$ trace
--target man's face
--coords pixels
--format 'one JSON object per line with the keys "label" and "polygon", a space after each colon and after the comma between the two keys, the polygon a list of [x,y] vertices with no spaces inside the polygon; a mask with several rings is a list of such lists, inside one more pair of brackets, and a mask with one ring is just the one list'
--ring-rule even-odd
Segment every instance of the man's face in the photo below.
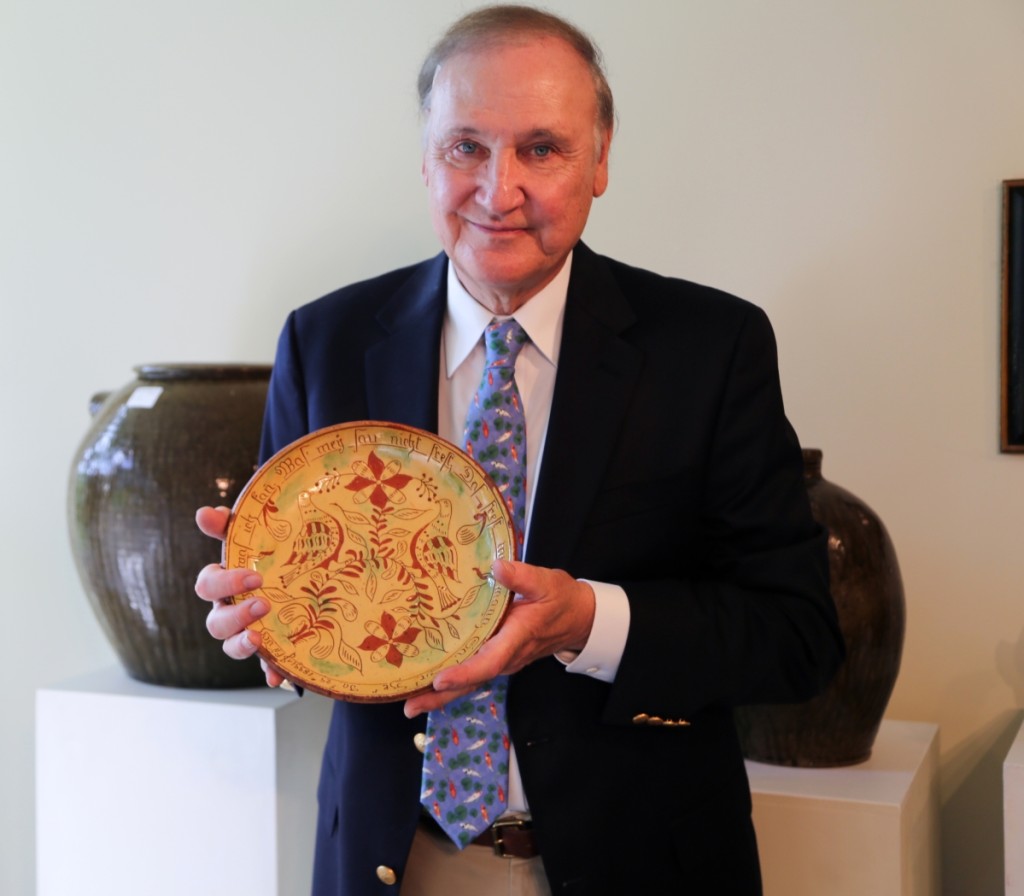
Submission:
{"label": "man's face", "polygon": [[478,301],[495,311],[510,313],[552,280],[583,232],[593,198],[601,195],[607,186],[609,134],[597,126],[596,90],[587,66],[567,44],[555,38],[538,38],[519,44],[500,45],[459,54],[442,64],[435,78],[425,128],[423,174],[428,190],[433,225],[464,286]]}

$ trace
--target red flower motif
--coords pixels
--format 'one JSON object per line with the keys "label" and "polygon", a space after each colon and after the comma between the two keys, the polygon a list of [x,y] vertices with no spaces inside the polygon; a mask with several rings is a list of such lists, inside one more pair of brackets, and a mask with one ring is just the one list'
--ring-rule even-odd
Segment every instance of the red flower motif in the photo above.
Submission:
{"label": "red flower motif", "polygon": [[[351,464],[355,477],[345,486],[349,490],[358,493],[353,502],[358,504],[368,500],[379,509],[383,509],[389,500],[396,504],[403,503],[405,499],[400,491],[413,479],[409,475],[400,473],[401,465],[398,461],[391,461],[386,464],[371,451],[366,462],[357,459]],[[369,496],[361,494],[369,489]]]}
{"label": "red flower motif", "polygon": [[368,635],[359,646],[362,650],[372,651],[371,660],[376,663],[383,659],[392,666],[400,667],[404,657],[416,656],[420,650],[412,644],[420,633],[420,629],[413,627],[410,617],[402,616],[397,619],[388,613],[383,611],[379,624],[371,620],[364,624]]}

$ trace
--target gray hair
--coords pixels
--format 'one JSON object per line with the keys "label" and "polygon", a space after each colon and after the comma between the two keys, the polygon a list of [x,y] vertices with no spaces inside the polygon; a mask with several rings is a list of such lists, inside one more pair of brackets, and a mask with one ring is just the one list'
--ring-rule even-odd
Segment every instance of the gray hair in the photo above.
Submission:
{"label": "gray hair", "polygon": [[432,86],[438,68],[451,57],[465,51],[493,46],[524,37],[551,37],[563,40],[574,49],[590,70],[595,88],[598,122],[602,129],[610,132],[614,127],[614,104],[611,90],[607,80],[600,50],[588,36],[569,22],[548,12],[533,7],[521,5],[496,5],[482,8],[469,13],[455,22],[432,48],[422,64],[417,83],[421,112],[429,111]]}

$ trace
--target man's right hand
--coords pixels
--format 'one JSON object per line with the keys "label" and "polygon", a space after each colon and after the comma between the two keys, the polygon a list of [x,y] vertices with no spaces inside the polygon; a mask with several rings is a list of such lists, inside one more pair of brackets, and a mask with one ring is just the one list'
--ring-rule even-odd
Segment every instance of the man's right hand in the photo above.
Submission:
{"label": "man's right hand", "polygon": [[[262,586],[262,577],[256,572],[244,569],[226,569],[218,564],[210,564],[201,570],[196,580],[195,589],[197,595],[212,604],[207,619],[207,629],[213,637],[223,642],[223,650],[230,658],[242,660],[252,656],[260,645],[260,633],[245,629],[249,623],[264,616],[270,609],[266,599],[253,597],[234,604],[227,599]],[[230,513],[228,507],[206,507],[199,508],[196,514],[197,527],[205,534],[223,541],[225,537]],[[268,686],[279,687],[285,679],[261,660]]]}

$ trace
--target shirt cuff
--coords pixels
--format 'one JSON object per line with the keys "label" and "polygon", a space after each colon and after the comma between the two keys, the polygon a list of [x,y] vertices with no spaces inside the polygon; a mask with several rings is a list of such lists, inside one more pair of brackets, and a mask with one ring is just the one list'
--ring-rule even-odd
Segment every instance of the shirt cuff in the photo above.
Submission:
{"label": "shirt cuff", "polygon": [[628,633],[630,618],[629,604],[624,589],[617,585],[580,579],[591,586],[595,595],[595,613],[593,625],[587,642],[582,651],[560,651],[554,656],[566,666],[566,672],[583,674],[608,683],[614,681],[624,650]]}

